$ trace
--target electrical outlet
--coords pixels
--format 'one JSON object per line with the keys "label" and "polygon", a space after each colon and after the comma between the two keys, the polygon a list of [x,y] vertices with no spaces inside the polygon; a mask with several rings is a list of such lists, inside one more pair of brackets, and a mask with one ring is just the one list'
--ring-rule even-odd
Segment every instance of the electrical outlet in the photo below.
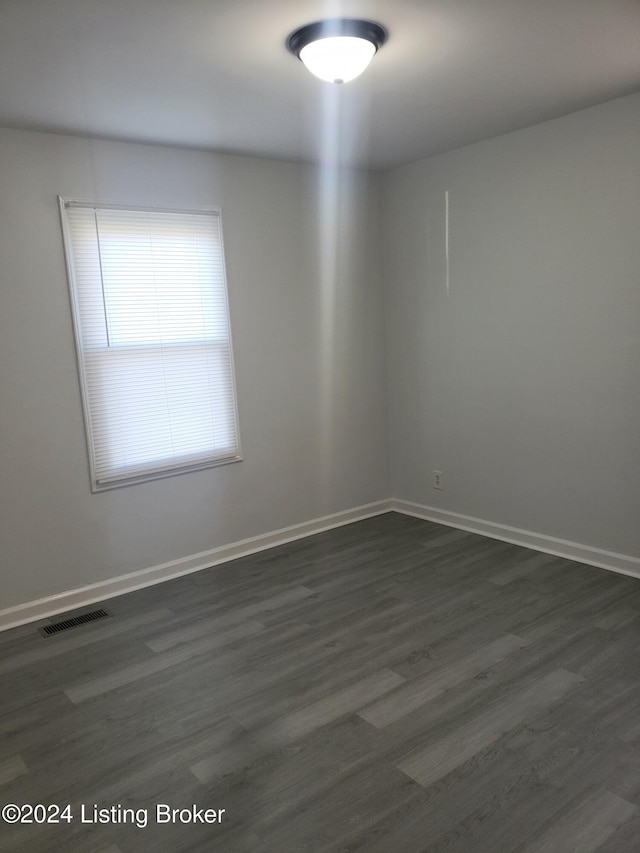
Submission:
{"label": "electrical outlet", "polygon": [[433,470],[433,488],[437,490],[443,490],[444,487],[443,482],[443,471]]}

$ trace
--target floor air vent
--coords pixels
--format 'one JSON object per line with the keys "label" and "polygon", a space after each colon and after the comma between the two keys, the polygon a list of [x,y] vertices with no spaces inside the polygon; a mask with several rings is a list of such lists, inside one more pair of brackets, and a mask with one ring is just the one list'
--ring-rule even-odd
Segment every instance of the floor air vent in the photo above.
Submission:
{"label": "floor air vent", "polygon": [[47,636],[54,634],[91,622],[111,616],[110,613],[103,609],[99,609],[81,615],[42,627],[39,630],[42,635]]}

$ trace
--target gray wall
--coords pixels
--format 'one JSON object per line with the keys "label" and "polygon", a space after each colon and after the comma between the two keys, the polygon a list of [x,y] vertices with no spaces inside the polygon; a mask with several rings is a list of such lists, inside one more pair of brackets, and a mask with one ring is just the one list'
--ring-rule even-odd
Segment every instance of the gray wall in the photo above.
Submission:
{"label": "gray wall", "polygon": [[[636,95],[395,170],[385,175],[386,269],[393,493],[396,497],[633,556],[640,553],[640,97]],[[444,193],[450,193],[449,293],[446,282]],[[445,491],[432,490],[431,470],[443,470]]]}
{"label": "gray wall", "polygon": [[[363,173],[324,174],[323,184],[313,168],[250,158],[0,129],[0,609],[190,555],[240,539],[389,497],[383,297],[376,253],[380,237],[376,179]],[[90,493],[87,459],[56,195],[162,206],[216,205],[222,208],[244,462],[95,494]]]}
{"label": "gray wall", "polygon": [[[640,555],[640,168],[640,94],[376,176],[353,172],[320,174],[311,167],[248,158],[0,129],[0,609],[187,556],[258,534],[384,498],[395,497],[626,554]],[[90,490],[56,195],[165,206],[218,205],[223,210],[244,462],[93,495]],[[445,265],[444,194],[450,193],[449,290]],[[431,489],[431,470],[444,470],[445,491]],[[382,277],[386,282],[387,355]]]}

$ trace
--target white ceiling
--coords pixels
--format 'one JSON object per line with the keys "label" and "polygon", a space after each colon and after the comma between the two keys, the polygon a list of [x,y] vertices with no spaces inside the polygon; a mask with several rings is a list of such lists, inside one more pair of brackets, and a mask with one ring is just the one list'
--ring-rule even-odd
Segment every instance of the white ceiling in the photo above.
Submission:
{"label": "white ceiling", "polygon": [[[640,89],[640,0],[187,0],[0,0],[0,125],[223,150],[299,160],[338,155],[343,162],[381,168],[403,163],[554,117]],[[379,21],[391,35],[362,78],[343,86],[319,82],[284,48],[286,37],[294,28],[322,17],[364,17]]]}

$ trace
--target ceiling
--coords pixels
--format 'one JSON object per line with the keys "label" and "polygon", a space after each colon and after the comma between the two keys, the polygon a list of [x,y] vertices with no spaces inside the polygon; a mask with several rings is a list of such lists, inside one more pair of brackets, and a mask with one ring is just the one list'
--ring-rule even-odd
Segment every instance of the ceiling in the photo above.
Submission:
{"label": "ceiling", "polygon": [[[387,168],[539,122],[640,89],[640,2],[636,0],[0,0],[0,125],[136,141],[205,148],[304,161],[335,158],[353,165]],[[384,24],[390,37],[361,78],[341,87],[316,80],[283,46],[291,30],[321,17],[366,17]]]}

